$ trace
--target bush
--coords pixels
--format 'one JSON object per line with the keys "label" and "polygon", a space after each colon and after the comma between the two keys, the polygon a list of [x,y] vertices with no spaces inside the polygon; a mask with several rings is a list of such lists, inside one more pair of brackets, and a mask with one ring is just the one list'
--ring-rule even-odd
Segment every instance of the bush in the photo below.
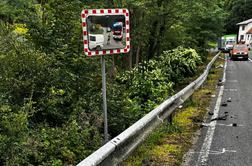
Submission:
{"label": "bush", "polygon": [[169,96],[173,93],[173,88],[176,84],[177,87],[186,78],[194,75],[197,70],[197,65],[202,63],[200,56],[192,49],[186,49],[182,47],[179,47],[170,51],[164,51],[160,57],[150,60],[147,64],[147,62],[140,63],[138,68],[135,68],[131,71],[127,71],[120,76],[116,76],[116,82],[120,84],[124,84],[127,88],[129,90],[128,95],[130,98],[132,105],[132,116],[135,115],[135,120],[140,118],[152,110],[157,106],[163,102]]}
{"label": "bush", "polygon": [[[1,103],[0,110],[0,165],[75,165],[94,151],[99,148],[102,137],[103,122],[101,84],[100,66],[100,58],[85,59],[77,53],[69,53],[76,48],[65,46],[66,50],[56,49],[49,54],[36,50],[34,45],[31,40],[26,40],[23,33],[15,33],[15,26],[10,25],[6,25],[0,22],[0,76],[1,80],[0,85],[0,99]],[[197,65],[201,63],[200,58],[194,50],[179,47],[173,50],[164,52],[161,56],[146,62],[140,63],[138,68],[128,71],[121,75],[116,77],[116,81],[107,83],[108,130],[111,138],[119,134],[131,125],[164,101],[167,97],[173,93],[173,87],[180,84],[185,78],[194,74],[197,69]]]}
{"label": "bush", "polygon": [[35,50],[33,43],[24,39],[23,34],[14,32],[16,26],[6,25],[0,22],[0,76],[1,80],[0,85],[0,99],[1,103],[0,112],[0,165],[66,165],[76,164],[100,147],[101,137],[99,133],[102,124],[101,105],[99,101],[101,97],[99,89],[96,85],[95,81],[91,81],[96,75],[92,75],[84,70],[85,74],[81,76],[78,67],[83,59],[81,57],[69,59],[68,66],[60,60],[56,58],[63,55],[48,54]]}

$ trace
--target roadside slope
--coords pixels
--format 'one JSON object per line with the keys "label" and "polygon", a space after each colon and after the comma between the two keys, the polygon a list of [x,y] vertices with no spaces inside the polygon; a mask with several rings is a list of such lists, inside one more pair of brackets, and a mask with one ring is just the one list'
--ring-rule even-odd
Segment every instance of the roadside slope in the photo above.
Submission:
{"label": "roadside slope", "polygon": [[[140,165],[159,166],[166,166],[179,165],[184,162],[183,157],[187,150],[192,147],[195,141],[195,137],[197,137],[201,122],[203,121],[206,116],[212,100],[216,97],[217,90],[215,87],[221,77],[222,73],[222,68],[215,68],[221,64],[224,64],[224,60],[218,59],[208,75],[208,79],[203,88],[196,91],[193,96],[193,101],[188,100],[179,108],[175,112],[173,119],[173,125],[168,125],[165,121],[138,149],[121,165],[124,166],[136,166]],[[195,77],[186,80],[183,85],[175,89],[175,93],[180,90],[186,86],[192,81],[196,79],[200,75],[196,75]],[[198,68],[202,71],[208,63],[217,53],[210,53],[208,57],[207,62],[203,65]]]}

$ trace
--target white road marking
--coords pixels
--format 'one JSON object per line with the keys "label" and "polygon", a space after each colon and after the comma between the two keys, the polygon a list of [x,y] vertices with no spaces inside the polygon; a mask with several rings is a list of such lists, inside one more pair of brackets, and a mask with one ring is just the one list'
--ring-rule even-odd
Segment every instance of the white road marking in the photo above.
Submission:
{"label": "white road marking", "polygon": [[249,57],[248,59],[251,63],[252,61]]}
{"label": "white road marking", "polygon": [[[205,165],[205,162],[207,162],[210,151],[210,149],[214,133],[215,129],[215,128],[217,121],[212,121],[211,124],[212,127],[208,128],[208,130],[206,136],[206,137],[202,146],[201,151],[198,158],[196,165],[196,166],[200,166]],[[220,89],[217,100],[214,111],[214,116],[213,114],[212,119],[217,118],[218,116],[219,110],[221,103],[221,101],[223,93],[224,86],[221,86]],[[225,60],[224,72],[223,76],[223,80],[226,80],[226,74],[227,60]]]}
{"label": "white road marking", "polygon": [[[244,127],[242,126],[244,125],[236,124],[236,126],[233,125],[235,124],[223,124],[217,123],[215,125],[223,126],[230,127]],[[213,127],[213,123],[202,123],[201,125],[205,127]]]}
{"label": "white road marking", "polygon": [[233,92],[238,90],[236,89],[222,89],[225,91],[230,91]]}
{"label": "white road marking", "polygon": [[227,82],[238,82],[238,80],[227,80]]}
{"label": "white road marking", "polygon": [[[199,155],[198,160],[196,166],[199,166],[203,164],[208,160],[208,156],[210,152],[210,149],[214,133],[215,128],[217,121],[212,121],[211,123],[211,127],[209,128],[208,129],[206,136],[206,137],[203,144],[201,149],[201,153]],[[216,105],[214,110],[214,114],[212,118],[213,119],[218,117],[219,110],[223,93],[223,85],[222,87],[221,85],[220,90],[217,100]]]}
{"label": "white road marking", "polygon": [[[225,154],[223,153],[230,152],[235,153],[238,151],[232,150],[227,150],[224,148],[223,147],[222,151],[209,151],[209,154],[216,155]],[[203,152],[189,152],[192,153],[197,153],[201,154]],[[206,164],[201,164],[204,165]]]}
{"label": "white road marking", "polygon": [[[227,124],[229,125],[225,124],[217,124],[217,125],[230,127],[234,127],[234,124]],[[237,124],[237,127],[243,127],[243,125]],[[236,126],[235,125],[235,127],[236,127]]]}

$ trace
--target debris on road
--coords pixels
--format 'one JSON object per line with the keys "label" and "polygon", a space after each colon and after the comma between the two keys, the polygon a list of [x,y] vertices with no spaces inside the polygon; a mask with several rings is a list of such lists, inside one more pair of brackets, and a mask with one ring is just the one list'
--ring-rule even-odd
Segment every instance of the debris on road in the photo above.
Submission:
{"label": "debris on road", "polygon": [[224,102],[223,101],[222,106],[227,106],[227,104],[228,103]]}
{"label": "debris on road", "polygon": [[210,123],[202,123],[200,127],[211,127]]}
{"label": "debris on road", "polygon": [[214,115],[214,113],[212,112],[208,112],[209,115]]}
{"label": "debris on road", "polygon": [[226,120],[226,119],[228,115],[226,115],[212,119],[211,120],[211,121],[218,120]]}
{"label": "debris on road", "polygon": [[231,96],[227,101],[227,102],[231,102],[232,101],[231,98]]}
{"label": "debris on road", "polygon": [[217,85],[219,86],[223,86],[223,82],[224,83],[220,78],[219,81]]}
{"label": "debris on road", "polygon": [[237,119],[237,115],[231,115],[230,118],[232,118]]}
{"label": "debris on road", "polygon": [[212,95],[213,98],[217,96],[216,95]]}

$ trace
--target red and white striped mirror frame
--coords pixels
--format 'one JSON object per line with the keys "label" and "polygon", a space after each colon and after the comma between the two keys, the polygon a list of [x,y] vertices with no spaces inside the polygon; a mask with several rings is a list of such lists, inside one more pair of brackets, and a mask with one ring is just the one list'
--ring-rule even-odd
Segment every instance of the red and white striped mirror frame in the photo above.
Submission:
{"label": "red and white striped mirror frame", "polygon": [[[82,16],[82,23],[83,33],[84,47],[84,51],[87,56],[104,55],[108,54],[125,53],[129,52],[130,48],[130,40],[129,21],[129,13],[128,9],[90,9],[86,10],[83,10],[81,14]],[[123,49],[104,50],[96,51],[90,51],[88,47],[88,43],[87,28],[86,20],[88,16],[103,15],[116,15],[119,14],[124,14],[125,16],[125,21],[126,27],[125,25],[126,35],[126,47]]]}

